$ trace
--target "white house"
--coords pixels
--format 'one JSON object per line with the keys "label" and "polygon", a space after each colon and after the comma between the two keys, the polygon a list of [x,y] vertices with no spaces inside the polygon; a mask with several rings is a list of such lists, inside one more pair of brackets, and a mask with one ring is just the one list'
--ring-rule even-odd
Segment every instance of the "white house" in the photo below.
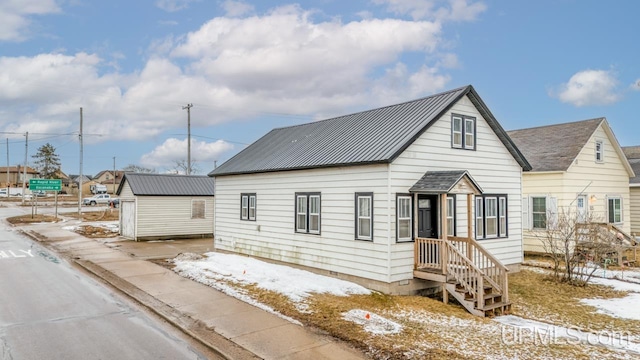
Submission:
{"label": "white house", "polygon": [[[216,180],[215,247],[220,249],[301,266],[325,274],[348,279],[384,292],[406,294],[430,287],[456,292],[444,285],[454,277],[459,286],[478,296],[483,283],[492,285],[497,294],[494,301],[471,304],[467,309],[480,315],[494,308],[505,309],[508,303],[506,269],[518,269],[522,259],[521,188],[522,172],[530,166],[473,88],[466,86],[417,100],[307,124],[274,129],[210,173]],[[468,274],[472,268],[484,271],[476,277]],[[465,279],[474,279],[474,284],[464,283]],[[464,259],[471,259],[475,264],[466,263]]]}
{"label": "white house", "polygon": [[137,173],[125,173],[116,193],[120,196],[120,236],[137,240],[167,239],[204,237],[212,237],[214,230],[214,180],[207,176],[195,176]]}
{"label": "white house", "polygon": [[550,226],[549,216],[561,212],[578,221],[586,221],[602,223],[603,227],[618,234],[627,236],[630,231],[630,203],[629,178],[635,175],[606,119],[597,118],[588,120],[511,131],[507,132],[533,167],[532,171],[525,173],[523,177],[523,202],[529,205],[523,206],[524,246],[525,252],[540,253],[544,252],[540,234]]}

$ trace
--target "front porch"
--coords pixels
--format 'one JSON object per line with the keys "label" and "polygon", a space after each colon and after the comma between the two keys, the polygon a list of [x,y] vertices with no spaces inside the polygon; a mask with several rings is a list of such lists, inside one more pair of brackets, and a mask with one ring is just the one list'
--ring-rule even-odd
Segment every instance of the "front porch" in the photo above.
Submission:
{"label": "front porch", "polygon": [[[478,316],[483,316],[506,313],[510,310],[508,291],[508,268],[479,244],[473,237],[473,215],[474,195],[480,195],[483,191],[465,170],[464,172],[428,172],[411,190],[416,205],[414,209],[414,232],[417,236],[414,243],[414,267],[413,276],[420,279],[438,282],[442,288],[443,300],[446,304],[449,293],[471,313]],[[456,218],[456,203],[449,201],[451,194],[466,198],[466,206],[460,206],[466,209],[466,236],[456,236],[448,233],[457,229],[450,222]],[[423,198],[431,201],[421,204]],[[448,209],[453,204],[454,209]]]}

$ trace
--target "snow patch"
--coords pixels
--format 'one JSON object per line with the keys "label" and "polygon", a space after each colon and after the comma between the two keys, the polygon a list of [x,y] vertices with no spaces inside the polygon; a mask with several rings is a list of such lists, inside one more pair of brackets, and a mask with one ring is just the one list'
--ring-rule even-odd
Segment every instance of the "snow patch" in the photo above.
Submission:
{"label": "snow patch", "polygon": [[401,332],[403,327],[399,324],[373,313],[368,312],[360,309],[354,309],[342,314],[344,320],[350,321],[362,326],[365,331],[377,335],[397,334]]}

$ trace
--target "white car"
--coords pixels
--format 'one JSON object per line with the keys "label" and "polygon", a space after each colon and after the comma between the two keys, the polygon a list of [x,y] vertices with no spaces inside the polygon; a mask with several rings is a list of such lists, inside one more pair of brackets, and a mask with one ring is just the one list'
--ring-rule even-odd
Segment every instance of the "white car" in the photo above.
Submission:
{"label": "white car", "polygon": [[91,206],[98,204],[108,204],[111,198],[109,194],[98,194],[91,197],[83,199],[83,205],[93,205]]}

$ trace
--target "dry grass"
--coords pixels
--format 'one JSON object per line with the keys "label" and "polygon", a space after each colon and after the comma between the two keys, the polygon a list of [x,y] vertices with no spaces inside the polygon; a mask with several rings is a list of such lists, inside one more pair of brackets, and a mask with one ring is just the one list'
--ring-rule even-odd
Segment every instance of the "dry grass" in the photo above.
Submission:
{"label": "dry grass", "polygon": [[[119,209],[107,209],[106,210],[100,211],[82,212],[82,220],[87,222],[96,221],[114,221],[119,220]],[[81,217],[76,213],[65,213],[64,216],[78,219]]]}
{"label": "dry grass", "polygon": [[10,223],[15,225],[22,224],[34,223],[49,222],[57,222],[62,220],[51,215],[35,214],[37,215],[24,215],[12,217],[5,219]]}
{"label": "dry grass", "polygon": [[77,228],[76,232],[86,237],[91,238],[107,238],[114,237],[118,236],[118,233],[114,232],[102,227],[97,227],[90,225],[84,225]]}

